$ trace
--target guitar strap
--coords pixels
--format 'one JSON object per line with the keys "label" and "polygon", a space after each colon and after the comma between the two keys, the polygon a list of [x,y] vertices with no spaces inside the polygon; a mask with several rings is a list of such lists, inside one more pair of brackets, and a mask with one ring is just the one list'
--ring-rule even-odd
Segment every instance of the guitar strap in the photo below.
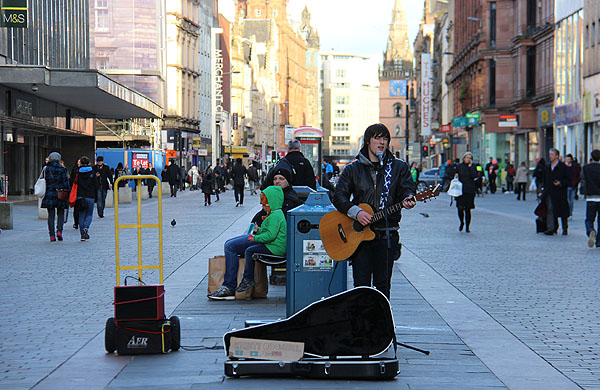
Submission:
{"label": "guitar strap", "polygon": [[380,210],[384,209],[387,205],[388,195],[389,197],[389,192],[391,184],[392,172],[392,166],[393,158],[388,160],[388,161],[385,167],[384,176],[384,186],[382,194],[380,201],[379,208]]}

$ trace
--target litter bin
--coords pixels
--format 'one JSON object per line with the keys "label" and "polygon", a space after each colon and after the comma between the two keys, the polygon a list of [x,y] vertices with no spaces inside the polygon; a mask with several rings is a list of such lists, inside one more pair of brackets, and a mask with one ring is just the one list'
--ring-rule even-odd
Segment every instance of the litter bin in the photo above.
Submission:
{"label": "litter bin", "polygon": [[312,303],[326,297],[345,291],[347,287],[347,262],[337,262],[336,268],[333,260],[328,256],[322,244],[319,232],[319,224],[322,216],[331,211],[335,210],[329,199],[328,194],[324,192],[310,192],[305,204],[288,211],[287,220],[288,226],[287,255],[286,316],[290,316]]}
{"label": "litter bin", "polygon": [[309,194],[312,193],[316,192],[315,190],[308,186],[293,186],[294,191],[295,191],[300,199],[304,202],[307,200]]}

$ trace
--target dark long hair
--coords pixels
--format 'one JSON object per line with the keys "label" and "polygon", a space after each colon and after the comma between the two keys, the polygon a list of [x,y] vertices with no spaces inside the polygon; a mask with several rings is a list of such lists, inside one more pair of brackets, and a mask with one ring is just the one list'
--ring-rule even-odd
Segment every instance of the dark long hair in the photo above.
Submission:
{"label": "dark long hair", "polygon": [[[365,131],[363,139],[363,149],[368,145],[369,141],[373,138],[382,137],[380,136],[387,137],[388,141],[392,138],[388,129],[385,125],[381,123],[377,123],[369,126]],[[389,141],[388,146],[389,148]]]}

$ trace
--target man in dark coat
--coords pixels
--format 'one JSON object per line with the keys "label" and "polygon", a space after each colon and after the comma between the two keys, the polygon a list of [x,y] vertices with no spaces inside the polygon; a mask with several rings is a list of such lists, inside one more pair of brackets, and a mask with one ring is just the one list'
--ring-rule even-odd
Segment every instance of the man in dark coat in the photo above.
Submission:
{"label": "man in dark coat", "polygon": [[499,168],[497,161],[494,160],[491,156],[490,159],[489,163],[485,165],[485,170],[488,175],[488,185],[491,193],[493,194],[496,192],[497,188],[496,182],[497,172]]}
{"label": "man in dark coat", "polygon": [[[154,188],[156,184],[156,181],[152,179],[148,179],[147,182],[149,197],[150,198],[152,198],[153,187]],[[144,174],[157,176],[157,172],[152,163],[149,163],[149,165]]]}
{"label": "man in dark coat", "polygon": [[103,156],[98,156],[96,160],[96,164],[94,168],[95,174],[98,181],[97,207],[97,211],[99,218],[104,218],[104,212],[106,196],[109,189],[112,189],[113,183],[113,178],[111,174],[110,167],[102,162],[104,160]]}
{"label": "man in dark coat", "polygon": [[542,202],[546,202],[547,208],[547,212],[548,230],[543,233],[549,235],[556,234],[558,229],[558,217],[562,220],[563,235],[568,235],[568,218],[570,213],[568,204],[567,191],[570,181],[567,168],[559,159],[560,154],[557,149],[551,148],[549,152],[549,164],[545,167],[543,189],[540,195]]}
{"label": "man in dark coat", "polygon": [[180,179],[180,170],[174,159],[171,159],[168,167],[167,168],[168,177],[171,193],[171,197],[177,197],[177,191]]}
{"label": "man in dark coat", "polygon": [[243,164],[241,158],[237,158],[235,164],[232,169],[233,184],[236,203],[236,207],[243,206],[244,196],[245,178],[247,174],[247,169]]}
{"label": "man in dark coat", "polygon": [[275,168],[279,168],[286,169],[292,172],[293,186],[307,186],[315,190],[316,190],[316,180],[313,168],[310,162],[300,151],[301,143],[295,139],[288,143],[288,152],[286,156],[280,160],[278,164],[268,173],[260,189],[263,190],[267,187],[273,185],[273,179]]}
{"label": "man in dark coat", "polygon": [[[596,149],[591,152],[591,162],[583,167],[583,191],[586,197],[586,217],[585,221],[586,233],[588,237],[588,246],[599,248],[600,246],[600,236],[597,235],[598,231],[594,229],[594,223],[600,214],[600,150]],[[600,231],[600,219],[597,224]]]}

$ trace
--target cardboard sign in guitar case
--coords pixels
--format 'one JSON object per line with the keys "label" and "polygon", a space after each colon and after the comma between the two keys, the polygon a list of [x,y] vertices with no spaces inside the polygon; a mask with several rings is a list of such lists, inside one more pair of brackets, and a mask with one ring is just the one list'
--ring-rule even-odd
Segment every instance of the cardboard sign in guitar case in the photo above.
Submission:
{"label": "cardboard sign in guitar case", "polygon": [[[377,290],[367,287],[359,287],[316,302],[308,306],[287,319],[225,333],[224,338],[225,351],[230,360],[225,362],[225,375],[230,376],[295,376],[312,378],[385,379],[394,378],[398,373],[398,361],[395,356],[395,328],[390,304],[386,297]],[[235,358],[239,351],[230,350],[232,338],[302,343],[304,355],[299,360],[291,361],[261,360],[246,358]],[[391,353],[393,357],[386,357]]]}

